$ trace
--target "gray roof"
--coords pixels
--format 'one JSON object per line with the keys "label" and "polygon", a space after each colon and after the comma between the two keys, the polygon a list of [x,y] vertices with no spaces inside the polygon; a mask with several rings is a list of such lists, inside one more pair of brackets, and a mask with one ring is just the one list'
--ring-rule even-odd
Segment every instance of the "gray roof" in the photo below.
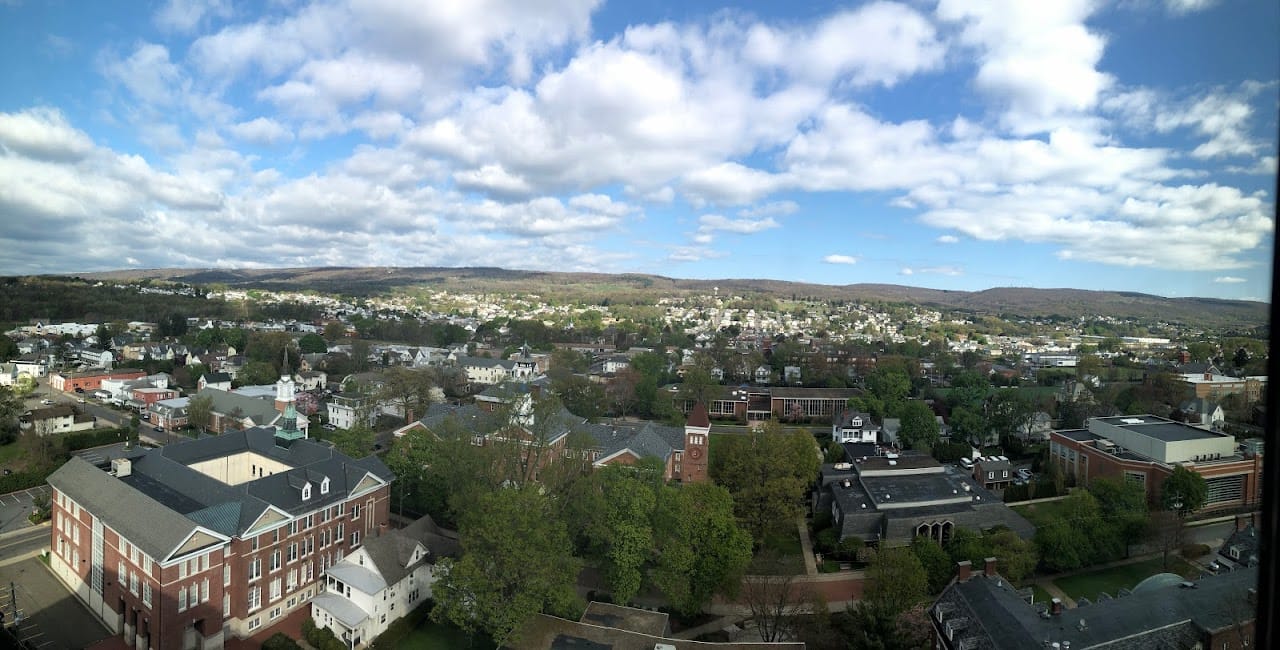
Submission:
{"label": "gray roof", "polygon": [[164,559],[196,529],[196,522],[166,507],[158,501],[75,455],[49,477],[47,482],[60,492],[65,494],[154,559]]}
{"label": "gray roof", "polygon": [[197,397],[209,397],[212,401],[212,411],[224,415],[230,415],[238,409],[242,417],[249,417],[256,425],[263,425],[270,424],[280,417],[280,412],[276,410],[274,400],[257,398],[213,388],[208,387],[197,393]]}
{"label": "gray roof", "polygon": [[654,457],[666,460],[675,451],[684,449],[684,429],[647,421],[639,422],[618,421],[607,424],[595,424],[585,425],[585,429],[592,437],[603,458],[625,449],[630,449],[641,457]]}
{"label": "gray roof", "polygon": [[342,561],[326,569],[327,574],[367,594],[376,594],[387,588],[388,584],[372,567],[362,566],[356,563],[349,556]]}
{"label": "gray roof", "polygon": [[359,626],[370,616],[346,598],[330,593],[322,592],[311,600],[312,607],[326,611],[336,618],[344,625],[349,628],[355,628]]}
{"label": "gray roof", "polygon": [[[427,563],[433,564],[441,557],[455,557],[461,554],[456,532],[440,528],[429,516],[425,516],[404,529],[390,530],[376,537],[365,538],[363,547],[372,560],[377,571],[388,586],[396,584],[420,564]],[[421,543],[428,551],[427,555],[415,562],[411,561],[413,551]]]}
{"label": "gray roof", "polygon": [[953,621],[965,627],[955,633],[957,645],[963,638],[971,643],[969,647],[999,650],[1038,647],[1046,640],[1069,643],[1076,650],[1105,646],[1109,649],[1189,647],[1201,638],[1203,633],[1253,619],[1255,613],[1245,600],[1247,590],[1257,586],[1257,568],[1252,568],[1199,579],[1189,589],[1181,583],[1167,584],[1152,583],[1150,589],[1116,598],[1102,599],[1087,606],[1063,610],[1060,615],[1043,617],[1000,576],[988,577],[979,572],[969,580],[950,584],[934,605],[934,611],[942,610],[944,623]]}
{"label": "gray roof", "polygon": [[[392,472],[375,456],[353,460],[333,448],[309,439],[294,440],[288,448],[276,445],[275,428],[254,428],[180,442],[156,449],[140,449],[129,455],[132,465],[130,475],[118,479],[75,457],[50,477],[50,483],[65,492],[155,558],[163,559],[197,524],[227,537],[243,535],[270,506],[296,516],[345,499],[368,472],[386,482],[393,480]],[[249,451],[291,466],[288,470],[236,485],[228,485],[192,469],[189,464]],[[309,481],[313,485],[310,499],[303,501],[300,486]],[[320,484],[327,477],[331,485],[328,494],[321,494]],[[87,473],[82,466],[91,467],[96,474]]]}

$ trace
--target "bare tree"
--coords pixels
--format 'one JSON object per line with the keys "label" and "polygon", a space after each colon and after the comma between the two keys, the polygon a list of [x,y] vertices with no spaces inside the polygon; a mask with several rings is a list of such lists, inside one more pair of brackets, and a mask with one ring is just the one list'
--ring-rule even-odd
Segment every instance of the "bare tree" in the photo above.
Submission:
{"label": "bare tree", "polygon": [[773,642],[798,638],[801,617],[814,615],[815,593],[811,586],[797,581],[793,571],[788,570],[776,555],[766,551],[757,557],[755,569],[781,573],[781,575],[750,575],[743,579],[741,597],[750,610],[751,616],[762,642]]}

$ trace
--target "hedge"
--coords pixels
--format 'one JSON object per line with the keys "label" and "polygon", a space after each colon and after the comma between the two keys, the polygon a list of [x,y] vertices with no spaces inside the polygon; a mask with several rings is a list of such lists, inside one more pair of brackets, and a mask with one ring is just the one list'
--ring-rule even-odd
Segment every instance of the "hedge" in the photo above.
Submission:
{"label": "hedge", "polygon": [[81,432],[77,432],[63,435],[61,439],[67,452],[71,452],[121,442],[128,439],[127,429],[114,428],[112,429],[99,429]]}
{"label": "hedge", "polygon": [[3,494],[19,490],[25,490],[43,485],[51,472],[45,471],[20,471],[4,476],[0,476],[0,494]]}

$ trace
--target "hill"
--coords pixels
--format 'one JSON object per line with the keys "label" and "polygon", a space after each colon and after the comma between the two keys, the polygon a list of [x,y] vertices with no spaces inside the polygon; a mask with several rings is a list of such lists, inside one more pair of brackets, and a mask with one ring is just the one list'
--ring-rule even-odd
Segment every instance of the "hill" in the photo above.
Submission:
{"label": "hill", "polygon": [[1097,316],[1161,321],[1208,328],[1250,328],[1268,325],[1270,312],[1266,303],[1198,297],[1173,298],[1130,292],[1004,287],[968,292],[883,284],[826,285],[763,279],[692,280],[641,274],[568,273],[510,270],[497,268],[369,267],[325,267],[286,269],[172,269],[128,270],[83,274],[79,277],[121,281],[152,280],[275,290],[313,291],[353,296],[380,295],[423,288],[434,288],[457,292],[534,294],[566,300],[629,302],[647,302],[662,296],[710,294],[718,288],[720,295],[762,295],[784,300],[793,296],[817,299],[910,304],[1008,317]]}

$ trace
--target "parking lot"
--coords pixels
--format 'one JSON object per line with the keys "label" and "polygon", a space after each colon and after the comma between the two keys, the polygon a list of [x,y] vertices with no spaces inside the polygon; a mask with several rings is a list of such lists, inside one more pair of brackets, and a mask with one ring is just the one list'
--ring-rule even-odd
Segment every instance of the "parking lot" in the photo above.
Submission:
{"label": "parking lot", "polygon": [[43,485],[38,487],[6,494],[0,495],[0,533],[21,529],[30,525],[26,517],[31,513],[32,501],[38,493],[48,495],[50,489],[48,485]]}
{"label": "parking lot", "polygon": [[14,612],[14,598],[23,618],[18,626],[20,637],[41,650],[59,650],[67,648],[83,648],[109,636],[109,631],[89,611],[50,571],[39,558],[28,558],[0,566],[0,608],[5,612],[6,620],[10,620]]}

